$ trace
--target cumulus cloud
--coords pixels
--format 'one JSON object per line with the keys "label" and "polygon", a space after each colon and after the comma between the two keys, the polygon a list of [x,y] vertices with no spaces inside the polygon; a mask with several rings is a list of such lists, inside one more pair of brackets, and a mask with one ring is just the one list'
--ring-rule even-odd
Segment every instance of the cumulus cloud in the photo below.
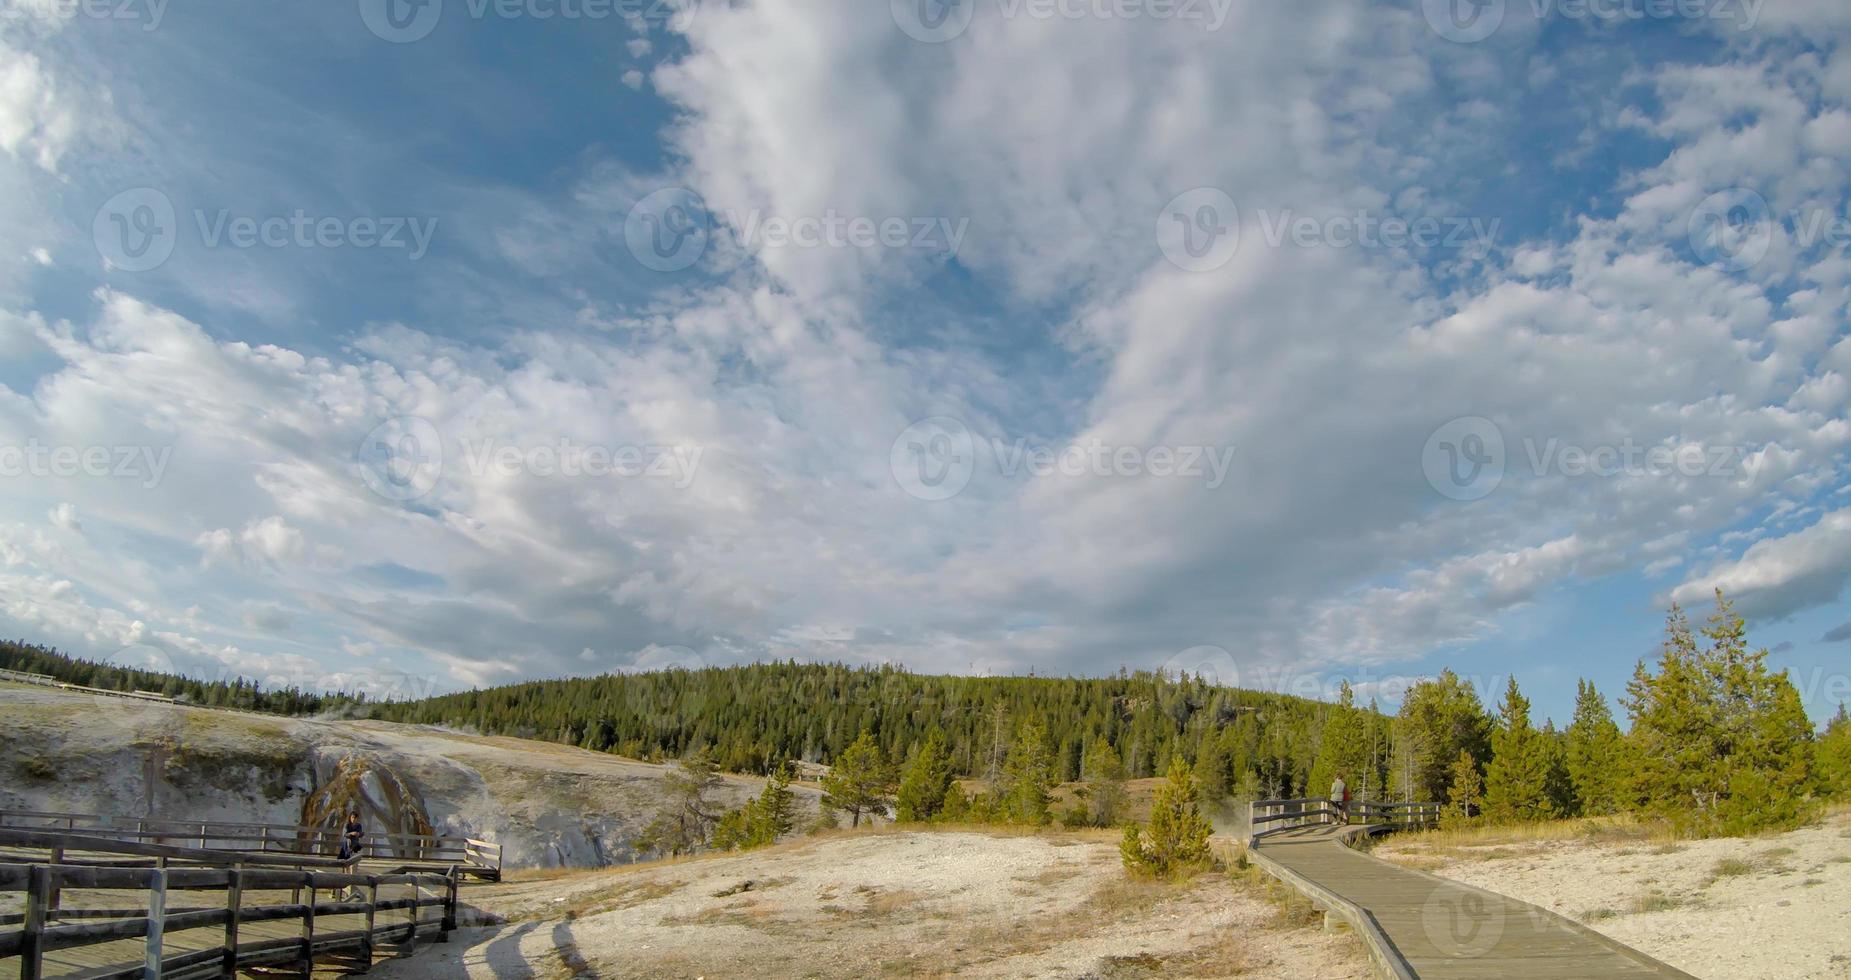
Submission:
{"label": "cumulus cloud", "polygon": [[[1851,268],[1779,235],[1754,267],[1733,271],[1692,253],[1689,216],[1716,190],[1753,187],[1779,210],[1821,205],[1845,186],[1846,55],[1741,49],[1710,64],[1665,64],[1610,79],[1627,109],[1585,121],[1597,139],[1650,136],[1664,157],[1612,177],[1601,206],[1569,222],[1451,251],[1268,242],[1268,224],[1289,213],[1323,228],[1354,215],[1497,217],[1487,203],[1524,189],[1506,165],[1534,149],[1516,141],[1528,61],[1442,43],[1409,8],[1244,6],[1216,33],[1150,23],[1005,18],[987,4],[957,44],[920,45],[897,30],[885,6],[761,3],[706,6],[648,78],[675,111],[663,173],[595,161],[573,175],[565,204],[509,193],[475,212],[493,267],[559,288],[565,303],[497,310],[498,294],[452,268],[424,273],[437,289],[468,295],[483,325],[345,324],[342,346],[256,342],[141,285],[100,290],[67,322],[25,309],[0,319],[0,343],[56,362],[30,389],[0,391],[0,444],[49,443],[171,455],[158,480],[101,478],[27,483],[28,519],[67,506],[190,567],[121,569],[23,530],[0,538],[34,598],[2,610],[53,635],[120,639],[134,622],[182,654],[286,676],[304,665],[265,632],[316,632],[357,670],[420,662],[461,684],[648,665],[670,650],[699,663],[786,656],[898,662],[929,670],[1105,671],[1216,643],[1242,662],[1310,668],[1390,662],[1493,637],[1507,615],[1559,589],[1623,573],[1698,568],[1671,595],[1741,592],[1746,609],[1777,616],[1836,600],[1846,578],[1845,510],[1821,505],[1842,484],[1851,342],[1841,338]],[[716,215],[969,221],[958,251],[718,243],[689,277],[627,304],[588,294],[629,205],[663,184],[691,187]],[[1229,451],[1222,483],[1138,473],[1037,473],[1009,464],[1015,446]],[[1207,273],[1165,258],[1156,231],[1176,196],[1212,186],[1236,198],[1241,246]],[[1480,500],[1449,500],[1422,467],[1426,447],[1445,424],[1482,417],[1502,449],[1502,481]],[[970,434],[967,487],[943,501],[909,496],[895,467],[913,422],[949,417]],[[38,161],[51,139],[39,111],[0,148]],[[937,288],[984,297],[982,311],[920,301]],[[1700,468],[1654,464],[1694,450]]]}

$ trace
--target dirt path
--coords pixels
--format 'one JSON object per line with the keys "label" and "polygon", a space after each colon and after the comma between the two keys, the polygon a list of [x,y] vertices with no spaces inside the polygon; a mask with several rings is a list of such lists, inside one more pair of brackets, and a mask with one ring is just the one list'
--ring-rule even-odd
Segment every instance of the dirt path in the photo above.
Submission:
{"label": "dirt path", "polygon": [[1851,975],[1851,812],[1839,812],[1820,825],[1781,835],[1690,841],[1631,839],[1596,825],[1569,839],[1531,839],[1487,833],[1456,840],[1443,834],[1427,841],[1416,837],[1387,841],[1374,851],[1380,856],[1549,908],[1698,977],[1720,980],[1844,980]]}
{"label": "dirt path", "polygon": [[452,941],[374,970],[385,978],[742,977],[907,977],[922,976],[1116,978],[1156,976],[1364,978],[1370,976],[1359,943],[1287,920],[1275,906],[1217,874],[1181,888],[1125,881],[1114,844],[1100,836],[1010,836],[968,832],[883,831],[838,836],[747,854],[519,881],[467,893],[471,903],[508,921],[456,934]]}

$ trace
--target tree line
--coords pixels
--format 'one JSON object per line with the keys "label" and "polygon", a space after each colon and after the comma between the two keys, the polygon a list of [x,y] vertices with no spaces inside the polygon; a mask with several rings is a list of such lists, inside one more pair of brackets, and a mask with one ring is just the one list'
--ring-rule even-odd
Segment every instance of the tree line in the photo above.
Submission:
{"label": "tree line", "polygon": [[[1843,707],[1822,734],[1815,735],[1793,684],[1746,641],[1746,623],[1719,591],[1715,611],[1700,630],[1674,605],[1657,658],[1640,662],[1620,701],[1630,725],[1622,730],[1605,695],[1583,679],[1569,726],[1537,725],[1515,677],[1492,710],[1451,670],[1409,688],[1395,717],[1356,703],[1347,683],[1334,703],[1219,687],[1203,678],[1123,671],[1106,678],[916,676],[898,668],[788,662],[532,682],[406,702],[367,702],[360,696],[262,690],[249,681],[205,682],[79,660],[27,643],[0,643],[0,665],[88,686],[157,691],[203,704],[297,715],[347,707],[375,718],[550,740],[650,760],[699,760],[685,775],[698,788],[704,771],[760,772],[786,780],[791,759],[832,765],[829,804],[855,825],[872,812],[908,820],[1111,826],[1122,818],[1125,780],[1185,770],[1191,793],[1202,801],[1322,795],[1339,773],[1361,797],[1446,803],[1451,821],[1511,821],[1631,812],[1667,818],[1695,832],[1735,832],[1798,823],[1825,796],[1851,794],[1851,721]],[[721,818],[693,790],[665,849],[706,845]],[[776,835],[789,832],[780,802],[771,818],[740,815],[727,834],[759,840],[769,819]],[[1051,790],[1064,783],[1075,786],[1067,811],[1052,813]]]}
{"label": "tree line", "polygon": [[62,683],[114,691],[155,693],[203,707],[227,708],[290,716],[313,715],[345,708],[357,708],[368,703],[364,693],[331,693],[307,691],[292,687],[263,688],[253,680],[239,677],[228,680],[204,681],[170,673],[158,672],[72,657],[54,649],[22,641],[0,640],[0,669],[48,676]]}

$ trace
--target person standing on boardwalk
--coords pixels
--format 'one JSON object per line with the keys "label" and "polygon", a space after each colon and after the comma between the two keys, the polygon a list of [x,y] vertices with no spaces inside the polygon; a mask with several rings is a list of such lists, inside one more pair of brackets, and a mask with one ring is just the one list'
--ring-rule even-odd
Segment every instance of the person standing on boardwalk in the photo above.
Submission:
{"label": "person standing on boardwalk", "polygon": [[1337,774],[1333,781],[1330,792],[1330,801],[1332,806],[1338,813],[1345,823],[1348,819],[1348,791],[1346,783],[1341,774]]}
{"label": "person standing on boardwalk", "polygon": [[339,855],[340,859],[345,860],[357,858],[360,854],[364,832],[358,811],[351,811],[348,815],[344,826]]}

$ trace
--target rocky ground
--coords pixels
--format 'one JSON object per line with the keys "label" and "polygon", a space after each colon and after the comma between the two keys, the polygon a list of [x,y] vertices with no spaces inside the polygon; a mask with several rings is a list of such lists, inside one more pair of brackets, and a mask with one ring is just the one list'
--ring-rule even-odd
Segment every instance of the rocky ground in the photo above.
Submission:
{"label": "rocky ground", "polygon": [[[0,809],[29,809],[172,819],[296,824],[307,811],[338,811],[348,800],[327,801],[329,786],[350,786],[374,830],[403,830],[424,819],[438,831],[503,843],[506,867],[585,867],[627,863],[636,857],[629,843],[659,809],[663,767],[549,743],[467,735],[435,728],[375,722],[307,720],[158,704],[14,685],[0,686],[0,740],[8,749],[0,763]],[[719,797],[734,806],[762,789],[763,780],[729,776]],[[795,786],[806,822],[815,812],[818,792]]]}
{"label": "rocky ground", "polygon": [[1589,822],[1546,826],[1538,831],[1419,835],[1387,840],[1374,851],[1379,856],[1547,907],[1694,975],[1719,980],[1843,980],[1851,975],[1851,811],[1838,811],[1814,826],[1788,833],[1743,839],[1674,840],[1625,823]]}
{"label": "rocky ground", "polygon": [[1284,913],[1245,879],[1210,873],[1183,887],[1126,880],[1112,835],[883,830],[839,833],[761,851],[602,871],[532,876],[467,890],[465,900],[497,923],[453,934],[450,942],[375,968],[374,976],[404,980],[429,978],[726,977],[780,978],[959,977],[1064,978],[1202,977],[1363,978],[1371,975],[1359,943],[1347,934],[1324,934],[1319,917]]}

